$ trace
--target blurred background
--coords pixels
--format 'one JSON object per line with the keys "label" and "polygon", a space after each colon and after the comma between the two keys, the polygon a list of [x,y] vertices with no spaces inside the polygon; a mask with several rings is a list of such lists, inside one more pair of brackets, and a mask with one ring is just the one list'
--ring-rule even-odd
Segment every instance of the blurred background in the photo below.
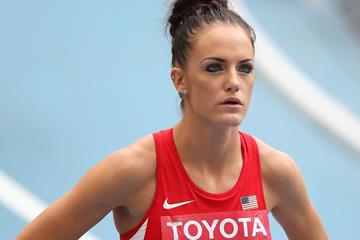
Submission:
{"label": "blurred background", "polygon": [[[170,40],[164,33],[165,18],[170,0],[139,1],[88,1],[0,0],[0,225],[0,239],[12,239],[31,219],[42,208],[54,201],[70,189],[87,170],[110,153],[131,143],[143,135],[174,126],[180,118],[179,100],[169,78],[170,62]],[[346,141],[330,127],[299,105],[299,99],[312,103],[326,119],[337,120],[334,115],[327,115],[328,106],[320,103],[316,95],[309,95],[298,87],[300,98],[296,101],[274,84],[274,80],[288,78],[283,84],[291,84],[292,77],[290,69],[295,69],[320,90],[336,105],[348,111],[350,115],[339,114],[339,125],[348,126],[342,120],[351,116],[355,124],[347,127],[355,135],[360,124],[360,34],[359,1],[353,0],[248,0],[232,2],[241,12],[245,12],[258,32],[257,51],[259,62],[251,107],[246,119],[240,129],[256,136],[273,146],[288,153],[295,159],[303,174],[310,197],[322,219],[331,239],[354,239],[356,229],[360,227],[359,215],[360,189],[360,149],[350,141]],[[88,239],[119,239],[110,214],[93,228]],[[287,65],[276,65],[275,57],[261,51],[267,48],[276,49],[277,53],[287,57]],[[271,223],[273,239],[287,239],[281,228],[272,218]],[[353,137],[360,140],[360,134]]]}

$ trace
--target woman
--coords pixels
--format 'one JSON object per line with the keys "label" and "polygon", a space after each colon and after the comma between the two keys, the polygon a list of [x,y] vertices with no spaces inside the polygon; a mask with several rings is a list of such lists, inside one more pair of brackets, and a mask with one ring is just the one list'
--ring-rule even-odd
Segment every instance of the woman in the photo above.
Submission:
{"label": "woman", "polygon": [[183,118],[174,128],[146,136],[129,146],[114,153],[91,169],[74,188],[42,213],[19,235],[17,239],[77,239],[112,210],[116,227],[120,234],[120,239],[271,239],[268,217],[268,211],[272,213],[282,226],[290,239],[322,240],[327,237],[318,215],[310,202],[300,173],[294,162],[288,155],[272,148],[260,140],[238,131],[238,127],[244,118],[249,106],[254,78],[254,45],[255,37],[251,28],[240,16],[229,8],[227,0],[176,0],[173,5],[168,21],[170,33],[172,37],[172,68],[170,74],[174,85],[182,100]]}

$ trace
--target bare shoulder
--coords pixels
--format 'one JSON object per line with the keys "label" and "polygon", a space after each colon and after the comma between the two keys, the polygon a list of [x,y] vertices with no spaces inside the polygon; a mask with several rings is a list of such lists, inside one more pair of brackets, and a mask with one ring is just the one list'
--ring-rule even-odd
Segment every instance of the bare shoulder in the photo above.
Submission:
{"label": "bare shoulder", "polygon": [[271,209],[279,204],[279,199],[283,198],[282,191],[288,191],[288,189],[291,189],[292,185],[296,185],[298,181],[302,181],[302,177],[300,171],[291,156],[284,152],[276,149],[267,144],[261,140],[257,138],[255,138],[258,145],[259,152],[261,163],[261,168],[263,180],[265,186],[270,194],[272,198],[268,201],[271,202]]}
{"label": "bare shoulder", "polygon": [[141,194],[144,195],[145,189],[150,189],[147,184],[152,183],[156,173],[155,148],[152,136],[149,135],[142,138],[133,144],[111,154],[93,167],[85,174],[73,188],[52,204],[44,211],[20,233],[17,239],[77,239],[109,213],[113,209],[119,207],[129,207],[134,199],[140,199]]}
{"label": "bare shoulder", "polygon": [[[111,154],[103,160],[100,164],[104,164],[111,171],[120,172],[122,176],[133,178],[134,177],[145,177],[153,175],[156,169],[156,159],[155,146],[154,141],[152,135],[146,135],[135,142]],[[133,174],[135,173],[143,173],[141,174]]]}
{"label": "bare shoulder", "polygon": [[295,162],[288,154],[273,148],[259,139],[255,138],[258,145],[261,162],[261,170],[262,174],[264,191],[267,207],[284,229],[289,239],[295,239],[324,240],[328,238],[319,216],[316,210],[311,202],[306,189],[305,183],[300,171]]}
{"label": "bare shoulder", "polygon": [[[134,143],[111,154],[98,164],[95,168],[102,169],[98,172],[102,173],[115,185],[114,188],[121,187],[122,191],[122,195],[129,196],[133,196],[132,192],[141,189],[138,187],[142,186],[151,180],[155,178],[156,172],[156,154],[154,141],[152,135],[148,135],[143,137]],[[126,202],[128,200],[123,198]],[[125,201],[123,204],[126,205]]]}

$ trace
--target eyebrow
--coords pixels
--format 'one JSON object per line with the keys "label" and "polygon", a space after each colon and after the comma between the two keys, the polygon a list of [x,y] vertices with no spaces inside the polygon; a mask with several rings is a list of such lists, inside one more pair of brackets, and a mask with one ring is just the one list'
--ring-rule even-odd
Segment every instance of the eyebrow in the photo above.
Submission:
{"label": "eyebrow", "polygon": [[[205,61],[208,60],[213,60],[221,62],[226,62],[226,60],[218,57],[208,57],[206,58],[202,60],[201,60],[200,64]],[[245,63],[251,61],[253,61],[253,59],[249,58],[248,59],[244,59],[239,62],[241,65],[241,63]]]}

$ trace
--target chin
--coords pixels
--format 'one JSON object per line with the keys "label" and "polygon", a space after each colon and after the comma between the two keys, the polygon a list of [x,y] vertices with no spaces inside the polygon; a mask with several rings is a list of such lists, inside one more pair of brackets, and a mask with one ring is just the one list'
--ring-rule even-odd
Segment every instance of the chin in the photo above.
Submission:
{"label": "chin", "polygon": [[223,119],[219,119],[217,122],[217,124],[222,126],[225,127],[239,127],[239,126],[242,122],[243,121],[243,117],[238,116],[236,116],[231,117],[227,117]]}

